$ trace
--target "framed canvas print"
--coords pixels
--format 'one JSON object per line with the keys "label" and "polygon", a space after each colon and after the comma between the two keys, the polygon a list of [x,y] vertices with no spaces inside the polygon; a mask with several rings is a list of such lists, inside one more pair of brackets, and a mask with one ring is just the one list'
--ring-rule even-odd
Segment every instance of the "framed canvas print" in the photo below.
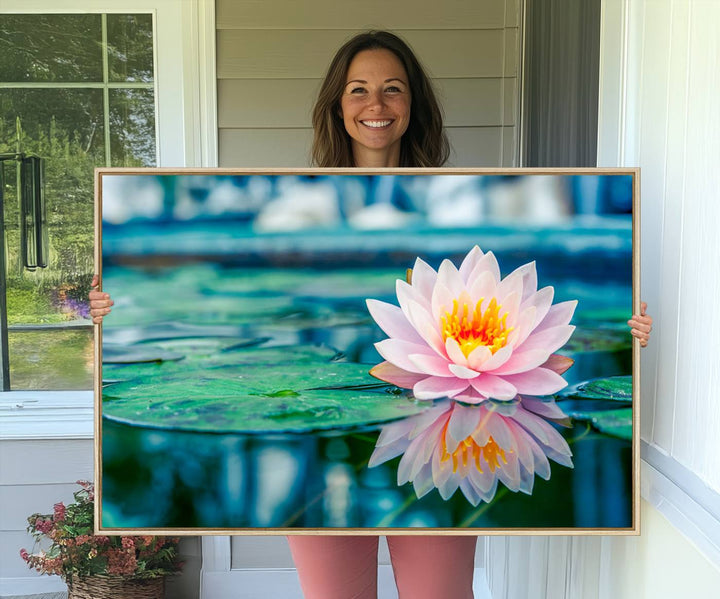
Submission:
{"label": "framed canvas print", "polygon": [[639,310],[638,169],[451,169],[339,170],[99,169],[96,173],[96,261],[103,288],[115,303],[96,331],[96,529],[104,533],[169,531],[173,534],[413,534],[638,534],[638,351],[626,321]]}

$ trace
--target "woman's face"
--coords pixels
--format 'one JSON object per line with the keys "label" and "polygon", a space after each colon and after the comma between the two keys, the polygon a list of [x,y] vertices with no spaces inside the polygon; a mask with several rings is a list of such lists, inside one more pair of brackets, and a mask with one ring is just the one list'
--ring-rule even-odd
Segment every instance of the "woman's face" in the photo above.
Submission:
{"label": "woman's face", "polygon": [[[407,129],[410,120],[411,96],[408,78],[401,61],[391,51],[383,49],[373,49],[359,52],[350,63],[340,104],[345,128],[352,139],[352,147],[356,165],[365,166],[369,157],[380,158],[395,157],[395,162],[399,164],[399,157],[401,138]],[[397,164],[387,164],[384,166],[397,166]]]}

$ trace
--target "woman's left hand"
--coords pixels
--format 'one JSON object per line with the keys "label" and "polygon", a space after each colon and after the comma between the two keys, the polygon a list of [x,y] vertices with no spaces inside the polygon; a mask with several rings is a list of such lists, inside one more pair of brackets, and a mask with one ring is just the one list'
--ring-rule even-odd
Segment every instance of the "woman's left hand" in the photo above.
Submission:
{"label": "woman's left hand", "polygon": [[652,329],[653,318],[646,314],[647,305],[645,302],[641,302],[641,312],[632,316],[628,323],[631,328],[631,334],[639,340],[641,347],[646,347],[648,343],[650,333]]}

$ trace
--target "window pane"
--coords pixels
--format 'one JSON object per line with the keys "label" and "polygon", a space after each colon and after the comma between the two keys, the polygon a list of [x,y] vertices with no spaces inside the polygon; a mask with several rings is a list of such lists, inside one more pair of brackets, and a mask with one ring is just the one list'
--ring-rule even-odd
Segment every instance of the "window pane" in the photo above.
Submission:
{"label": "window pane", "polygon": [[101,17],[97,14],[65,14],[43,15],[31,14],[11,15],[5,14],[0,16],[0,82],[102,82],[102,71]]}
{"label": "window pane", "polygon": [[27,331],[15,332],[11,330],[9,334],[10,368],[10,382],[12,390],[90,390],[93,385],[93,328],[78,330],[53,328],[42,331]]}
{"label": "window pane", "polygon": [[111,89],[110,94],[110,123],[111,159],[113,167],[135,167],[154,166],[156,162],[154,92],[150,89]]}
{"label": "window pane", "polygon": [[153,44],[152,15],[148,14],[132,15],[119,15],[111,14],[107,16],[109,80],[115,82],[153,82]]}
{"label": "window pane", "polygon": [[[0,94],[0,153],[23,153],[44,159],[44,208],[32,203],[36,221],[42,220],[37,214],[47,216],[40,234],[28,225],[30,239],[48,239],[48,264],[46,268],[26,268],[22,257],[19,201],[16,160],[2,162],[4,199],[1,208],[4,216],[11,389],[90,389],[92,385],[92,327],[89,317],[87,299],[94,266],[94,210],[93,171],[96,166],[107,166],[105,150],[109,148],[113,166],[150,166],[156,164],[154,93],[152,89],[109,89],[109,109],[105,103],[104,89],[62,88],[62,83],[102,83],[102,16],[94,15],[0,15],[0,47],[3,52],[0,67],[0,82],[54,82],[53,88],[4,88]],[[153,83],[152,15],[108,15],[109,59],[114,80]],[[111,124],[109,132],[104,125],[108,117]]]}

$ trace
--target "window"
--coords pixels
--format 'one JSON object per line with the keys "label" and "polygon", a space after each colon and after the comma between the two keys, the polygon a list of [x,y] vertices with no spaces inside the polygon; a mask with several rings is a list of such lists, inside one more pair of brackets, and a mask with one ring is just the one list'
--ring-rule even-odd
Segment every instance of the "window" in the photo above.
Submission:
{"label": "window", "polygon": [[[14,389],[92,389],[92,329],[86,300],[93,271],[94,234],[93,169],[97,166],[154,166],[156,162],[153,14],[5,14],[0,22],[0,151],[2,171],[5,269],[7,320],[7,347],[2,350],[5,390]],[[39,239],[47,239],[46,265],[37,260],[27,262],[26,220],[20,206],[27,202],[27,185],[20,179],[21,157],[42,157],[43,201],[34,220]]]}

